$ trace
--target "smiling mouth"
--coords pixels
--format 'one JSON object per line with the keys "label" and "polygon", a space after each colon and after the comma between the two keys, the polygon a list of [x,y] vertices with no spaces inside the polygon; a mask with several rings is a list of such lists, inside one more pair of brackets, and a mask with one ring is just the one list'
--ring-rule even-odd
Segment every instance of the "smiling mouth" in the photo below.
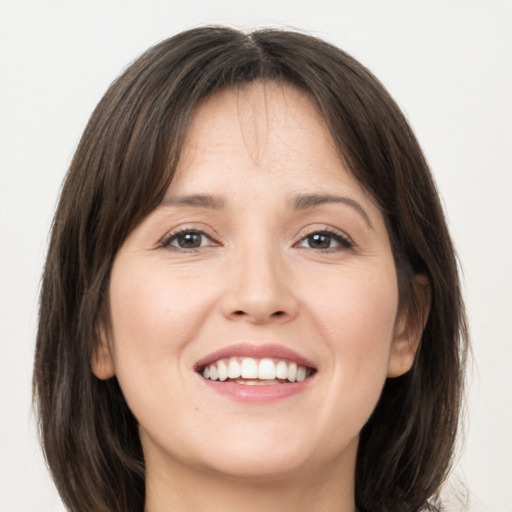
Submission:
{"label": "smiling mouth", "polygon": [[288,360],[271,358],[232,357],[228,358],[222,358],[214,362],[199,368],[196,370],[207,380],[225,382],[233,382],[244,385],[274,385],[296,383],[304,381],[313,375],[317,371],[313,368],[307,367]]}

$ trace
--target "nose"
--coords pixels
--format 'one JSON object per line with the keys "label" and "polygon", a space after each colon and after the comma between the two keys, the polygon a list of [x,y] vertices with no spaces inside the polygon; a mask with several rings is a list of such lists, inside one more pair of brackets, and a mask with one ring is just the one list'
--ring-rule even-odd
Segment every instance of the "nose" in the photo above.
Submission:
{"label": "nose", "polygon": [[281,323],[288,322],[296,317],[299,309],[298,301],[294,291],[292,271],[275,251],[249,250],[236,254],[234,263],[232,267],[223,299],[222,308],[224,316],[232,320],[249,322],[254,324]]}

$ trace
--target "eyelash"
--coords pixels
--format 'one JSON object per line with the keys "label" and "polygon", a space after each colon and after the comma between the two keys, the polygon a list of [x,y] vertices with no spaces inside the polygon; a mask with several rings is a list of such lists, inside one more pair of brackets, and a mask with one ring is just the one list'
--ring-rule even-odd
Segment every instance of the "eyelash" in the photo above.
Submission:
{"label": "eyelash", "polygon": [[[202,230],[186,228],[167,235],[160,243],[160,247],[178,251],[195,252],[204,247],[221,245],[219,242]],[[353,248],[354,244],[347,236],[331,229],[314,230],[303,236],[300,240],[294,247],[301,247],[317,251],[312,247],[304,247],[299,244],[316,235],[324,235],[335,241],[338,245],[334,247],[330,247],[319,249],[318,252],[326,253],[337,252]],[[188,234],[199,235],[205,237],[213,243],[205,246],[201,245],[199,247],[187,248],[177,246],[172,244],[181,236]]]}
{"label": "eyelash", "polygon": [[[299,242],[299,244],[307,239],[316,235],[323,235],[329,237],[333,240],[338,244],[336,247],[330,247],[322,249],[318,252],[328,253],[333,252],[337,252],[353,248],[354,245],[350,239],[345,235],[337,231],[330,229],[325,228],[320,230],[315,230],[303,236]],[[315,249],[309,246],[309,249],[315,250]]]}
{"label": "eyelash", "polygon": [[194,252],[203,247],[202,245],[196,248],[185,248],[173,245],[171,244],[177,240],[180,235],[192,234],[199,235],[206,238],[214,243],[210,245],[217,246],[221,244],[214,239],[214,238],[206,233],[202,230],[196,229],[186,228],[180,230],[176,232],[172,232],[169,234],[161,241],[160,246],[164,248],[167,248],[179,251]]}

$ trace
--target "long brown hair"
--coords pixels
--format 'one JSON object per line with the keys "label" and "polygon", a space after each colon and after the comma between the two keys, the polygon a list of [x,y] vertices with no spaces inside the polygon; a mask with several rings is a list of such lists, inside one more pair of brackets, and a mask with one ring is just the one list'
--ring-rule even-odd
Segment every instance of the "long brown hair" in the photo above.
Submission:
{"label": "long brown hair", "polygon": [[338,146],[341,156],[364,188],[374,197],[386,220],[398,274],[401,306],[417,313],[418,300],[414,277],[419,273],[429,277],[431,292],[430,314],[412,370],[401,377],[387,381],[376,409],[361,434],[356,471],[356,502],[360,511],[405,512],[435,509],[435,496],[449,469],[459,417],[466,346],[466,329],[455,255],[434,183],[420,148],[402,113],[377,79],[357,61],[339,49],[316,38],[296,32],[268,29],[245,34],[226,27],[201,27],[178,34],[147,51],[113,83],[93,113],[77,149],[62,190],[54,221],[42,284],[34,375],[34,391],[44,452],[61,497],[70,511],[119,512],[142,512],[145,498],[144,459],[135,418],[128,408],[115,378],[100,382],[91,372],[91,359],[99,344],[98,323],[108,321],[107,289],[114,256],[127,236],[161,201],[175,170],[190,116],[201,101],[224,87],[236,88],[256,80],[282,82],[302,89],[315,101]]}

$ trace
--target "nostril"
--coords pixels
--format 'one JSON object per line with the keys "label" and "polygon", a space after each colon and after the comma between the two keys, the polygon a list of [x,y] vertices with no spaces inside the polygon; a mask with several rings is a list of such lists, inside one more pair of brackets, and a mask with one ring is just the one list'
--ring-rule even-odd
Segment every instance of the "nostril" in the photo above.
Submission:
{"label": "nostril", "polygon": [[[269,316],[274,317],[281,317],[286,315],[286,313],[284,311],[280,310],[278,311],[276,311]],[[245,311],[241,310],[237,310],[233,312],[233,315],[238,316],[243,316],[247,314]]]}

